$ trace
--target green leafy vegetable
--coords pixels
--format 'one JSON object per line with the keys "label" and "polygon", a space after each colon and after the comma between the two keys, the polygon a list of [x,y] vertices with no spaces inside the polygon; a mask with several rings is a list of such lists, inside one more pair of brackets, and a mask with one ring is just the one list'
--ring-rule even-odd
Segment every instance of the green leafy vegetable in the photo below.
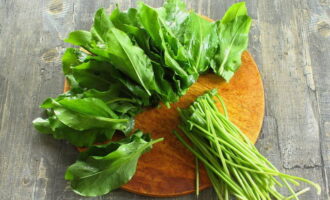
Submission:
{"label": "green leafy vegetable", "polygon": [[164,4],[163,8],[159,8],[160,12],[161,15],[168,28],[172,31],[174,35],[180,35],[180,32],[184,32],[183,28],[183,24],[185,23],[188,18],[189,14],[189,12],[186,8],[186,6],[184,2],[180,0],[167,0]]}
{"label": "green leafy vegetable", "polygon": [[183,44],[187,50],[187,54],[195,68],[200,73],[204,72],[208,69],[209,65],[213,58],[215,53],[218,46],[218,40],[216,30],[216,24],[210,22],[202,18],[195,13],[191,13],[186,23],[185,27],[185,31],[183,34]]}
{"label": "green leafy vegetable", "polygon": [[46,100],[40,107],[48,109],[53,109],[53,111],[58,120],[70,127],[77,130],[87,130],[93,128],[109,128],[121,130],[124,130],[126,126],[125,125],[128,121],[128,119],[118,119],[118,117],[102,100],[95,98],[88,98],[78,99],[64,98],[59,100],[51,99]]}
{"label": "green leafy vegetable", "polygon": [[151,63],[147,56],[145,55],[143,50],[140,47],[133,45],[130,39],[127,34],[115,28],[112,28],[107,31],[106,40],[109,45],[106,49],[97,49],[92,51],[95,53],[99,53],[107,58],[115,67],[129,77],[138,83],[146,90],[149,95],[151,95],[150,90],[155,90],[157,86],[154,79],[154,75]]}
{"label": "green leafy vegetable", "polygon": [[[134,117],[146,108],[159,105],[161,101],[168,107],[186,93],[190,86],[197,81],[199,75],[211,70],[228,81],[239,67],[242,52],[246,49],[249,29],[251,21],[247,15],[247,11],[244,3],[234,4],[226,13],[221,21],[211,22],[204,19],[193,11],[187,10],[185,3],[180,0],[167,0],[162,8],[153,8],[141,2],[137,9],[131,8],[126,11],[121,11],[117,6],[110,15],[102,8],[95,13],[94,22],[89,31],[81,30],[71,32],[65,41],[79,47],[67,49],[62,58],[63,72],[70,85],[70,90],[54,98],[47,98],[41,106],[45,111],[45,117],[34,119],[33,124],[39,132],[52,135],[56,139],[63,139],[78,147],[90,147],[87,151],[81,154],[78,161],[67,169],[66,179],[71,181],[72,188],[78,193],[85,196],[96,196],[105,194],[125,183],[134,175],[137,161],[141,154],[150,149],[151,145],[161,140],[153,140],[140,132],[128,137],[134,126]],[[105,145],[95,145],[95,143],[103,143],[112,139],[113,135],[118,132],[123,133],[127,138],[117,142],[112,142]],[[216,180],[217,176],[210,173],[211,180]]]}
{"label": "green leafy vegetable", "polygon": [[33,121],[33,123],[36,129],[40,132],[46,134],[50,134],[56,139],[64,139],[76,146],[81,147],[90,146],[98,142],[103,142],[107,140],[111,139],[115,131],[112,129],[96,129],[81,131],[76,130],[69,127],[62,123],[54,116],[53,116],[46,119],[38,118]]}
{"label": "green leafy vegetable", "polygon": [[[161,16],[156,9],[150,7],[143,3],[140,3],[138,11],[139,15],[140,21],[142,25],[150,35],[155,46],[162,51],[164,57],[163,58],[164,62],[162,66],[166,66],[170,70],[174,72],[174,76],[172,80],[174,83],[175,90],[180,96],[184,94],[187,90],[197,79],[198,75],[195,68],[192,67],[190,62],[187,56],[187,53],[185,49],[179,41],[167,26]],[[148,19],[155,19],[151,20]]]}
{"label": "green leafy vegetable", "polygon": [[194,12],[188,12],[184,3],[180,0],[169,0],[164,4],[164,8],[160,8],[159,14],[161,15],[162,19],[167,26],[184,47],[185,47],[187,56],[188,57],[193,68],[199,73],[205,72],[209,67],[210,62],[213,58],[216,50],[218,46],[218,41],[215,23],[210,22],[204,19],[200,16]]}
{"label": "green leafy vegetable", "polygon": [[81,153],[77,161],[68,168],[65,175],[65,179],[70,181],[72,189],[77,193],[83,196],[98,196],[103,195],[115,189],[128,182],[132,178],[135,173],[138,159],[142,154],[150,149],[152,145],[163,140],[164,139],[151,140],[149,135],[143,134],[140,130],[130,137],[122,140],[104,145],[93,146],[85,152]]}
{"label": "green leafy vegetable", "polygon": [[222,19],[223,20],[218,21],[217,24],[219,44],[218,52],[216,53],[214,61],[211,66],[216,74],[222,77],[228,82],[232,77],[241,64],[241,55],[243,51],[247,48],[248,42],[248,34],[250,29],[251,23],[251,19],[247,13],[247,9],[244,2],[240,2],[235,4],[229,8]]}
{"label": "green leafy vegetable", "polygon": [[119,97],[121,90],[120,86],[113,85],[106,91],[99,91],[94,89],[78,91],[78,93],[70,91],[54,99],[48,98],[41,106],[42,108],[47,109],[47,119],[38,118],[33,122],[36,129],[43,133],[51,134],[55,139],[65,139],[77,146],[90,146],[96,142],[103,142],[112,138],[112,135],[117,131],[127,134],[134,128],[134,116],[141,111],[142,102],[137,99],[122,95]]}
{"label": "green leafy vegetable", "polygon": [[74,45],[81,46],[87,49],[90,47],[90,43],[92,42],[92,34],[90,32],[82,30],[78,30],[70,33],[68,38],[63,41],[70,43]]}
{"label": "green leafy vegetable", "polygon": [[[187,109],[179,110],[181,121],[180,128],[184,134],[190,141],[192,145],[188,144],[178,133],[174,132],[177,137],[204,165],[219,199],[229,199],[231,194],[241,200],[260,199],[285,199],[298,198],[297,196],[303,192],[295,193],[290,183],[298,185],[298,180],[309,184],[315,187],[319,194],[321,190],[319,185],[306,179],[285,174],[280,172],[263,156],[259,152],[251,142],[228,118],[225,106],[220,96],[218,95],[216,90],[212,90],[197,98],[195,102]],[[285,197],[277,191],[276,187],[283,187],[283,184],[293,195],[289,197]],[[214,97],[216,97],[222,105],[225,114],[220,113],[215,103]]]}
{"label": "green leafy vegetable", "polygon": [[94,23],[91,29],[92,36],[95,42],[97,43],[98,41],[102,44],[106,42],[108,33],[110,29],[114,27],[112,23],[109,18],[108,14],[106,13],[105,9],[101,8],[95,13],[94,22]]}
{"label": "green leafy vegetable", "polygon": [[82,63],[86,60],[87,54],[77,49],[73,48],[67,48],[63,56],[62,57],[62,68],[65,75],[72,73],[71,68],[78,65]]}

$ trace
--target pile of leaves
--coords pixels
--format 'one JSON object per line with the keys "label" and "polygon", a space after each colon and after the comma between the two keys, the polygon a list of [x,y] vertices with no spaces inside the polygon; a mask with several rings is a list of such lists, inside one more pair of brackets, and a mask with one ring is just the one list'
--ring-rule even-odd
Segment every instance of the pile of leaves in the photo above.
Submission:
{"label": "pile of leaves", "polygon": [[[81,154],[76,163],[70,166],[66,174],[66,179],[71,181],[72,188],[78,193],[85,196],[94,196],[103,195],[129,181],[135,171],[137,159],[144,152],[149,149],[153,143],[159,142],[139,132],[130,136],[134,126],[134,117],[146,107],[157,106],[161,102],[169,107],[170,103],[178,101],[179,97],[185,94],[189,88],[198,78],[201,73],[212,72],[229,81],[241,64],[241,54],[247,48],[249,31],[251,23],[244,2],[238,3],[230,7],[221,20],[211,22],[192,11],[188,11],[184,3],[180,0],[167,0],[161,8],[153,8],[141,2],[137,9],[131,8],[126,11],[122,11],[118,8],[114,9],[109,16],[103,8],[97,11],[90,31],[82,30],[71,32],[65,41],[79,47],[66,49],[62,59],[63,70],[71,89],[55,98],[47,98],[40,107],[46,110],[46,118],[36,118],[33,123],[36,129],[42,133],[50,134],[57,139],[63,139],[78,147],[90,147],[88,151]],[[112,139],[114,133],[123,133],[127,138],[117,142],[113,142],[103,145],[95,145]],[[118,162],[122,162],[132,167],[129,174],[124,168],[112,165]],[[103,172],[108,174],[103,177]]]}

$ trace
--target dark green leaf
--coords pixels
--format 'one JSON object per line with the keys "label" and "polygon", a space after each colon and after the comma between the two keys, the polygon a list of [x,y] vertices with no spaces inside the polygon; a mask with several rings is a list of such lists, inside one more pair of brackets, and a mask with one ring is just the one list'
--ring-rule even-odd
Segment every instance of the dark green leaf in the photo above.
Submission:
{"label": "dark green leaf", "polygon": [[111,139],[115,131],[116,130],[110,129],[96,129],[83,131],[79,131],[71,128],[67,126],[61,122],[53,115],[46,119],[38,118],[33,121],[33,123],[36,129],[40,132],[46,134],[50,134],[56,139],[64,139],[71,143],[72,144],[79,147],[91,146],[92,145],[96,142],[103,142],[103,141]]}
{"label": "dark green leaf", "polygon": [[93,61],[88,61],[90,62],[83,63],[73,68],[72,69],[72,73],[75,79],[79,84],[81,87],[85,88],[103,90],[103,91],[108,89],[110,84],[111,84],[111,80],[108,78],[110,77],[108,72],[103,69],[107,66],[110,67],[109,63]]}
{"label": "dark green leaf", "polygon": [[132,178],[135,173],[138,159],[145,152],[149,150],[154,143],[161,141],[161,139],[155,140],[151,140],[149,136],[141,133],[143,132],[138,132],[130,137],[117,142],[112,142],[105,145],[94,146],[81,154],[78,161],[70,166],[65,174],[65,178],[71,182],[71,186],[75,192],[83,196],[96,196],[103,195],[115,189],[128,182]]}
{"label": "dark green leaf", "polygon": [[118,130],[124,130],[126,125],[130,121],[127,119],[119,119],[116,115],[102,100],[95,98],[81,98],[83,99],[76,98],[72,98],[63,96],[59,96],[58,98],[54,99],[50,98],[44,101],[44,103],[40,106],[45,109],[52,109],[57,118],[63,123],[68,126],[72,128],[80,131],[95,128],[110,128]]}

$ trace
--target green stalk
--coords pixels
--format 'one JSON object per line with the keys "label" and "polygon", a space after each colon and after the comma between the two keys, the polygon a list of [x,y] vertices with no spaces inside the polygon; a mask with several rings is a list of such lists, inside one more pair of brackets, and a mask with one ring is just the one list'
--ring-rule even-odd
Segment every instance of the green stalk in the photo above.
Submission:
{"label": "green stalk", "polygon": [[224,111],[224,114],[227,119],[229,119],[228,110],[227,112],[227,107],[225,105],[224,101],[220,95],[216,95],[217,98],[221,104]]}
{"label": "green stalk", "polygon": [[[295,193],[289,182],[298,185],[299,181],[307,183],[315,187],[320,194],[320,185],[306,179],[285,174],[278,171],[257,149],[245,134],[234,124],[229,119],[227,109],[222,98],[213,91],[199,97],[188,109],[179,110],[181,119],[181,124],[179,127],[190,141],[192,145],[191,147],[178,133],[173,132],[183,144],[204,164],[211,181],[220,200],[228,200],[232,194],[239,199],[270,200],[272,197],[279,200],[286,198],[278,192],[275,186],[286,187],[293,194],[286,199],[298,198],[299,195],[307,191],[307,189]],[[224,114],[219,112],[214,99],[214,95],[221,104]],[[275,177],[280,179],[279,181]]]}
{"label": "green stalk", "polygon": [[206,169],[208,176],[209,177],[215,191],[219,200],[224,200],[222,196],[223,193],[219,190],[221,190],[221,183],[209,168],[206,167]]}
{"label": "green stalk", "polygon": [[225,183],[224,188],[224,190],[225,200],[229,200],[229,194],[228,187]]}
{"label": "green stalk", "polygon": [[200,184],[199,175],[199,165],[198,158],[195,158],[195,166],[196,172],[195,170],[196,178],[196,195],[198,199],[199,193],[199,182]]}
{"label": "green stalk", "polygon": [[260,188],[259,188],[251,177],[250,174],[245,171],[243,171],[243,174],[246,178],[247,176],[247,179],[250,183],[252,187],[260,197],[262,199],[266,199],[266,198],[263,193],[264,192],[260,191]]}
{"label": "green stalk", "polygon": [[[296,193],[295,192],[296,196],[298,196],[302,194],[305,193],[310,190],[309,186],[308,188],[306,188]],[[295,197],[294,195],[292,195],[286,198],[285,199],[285,200],[289,200]]]}
{"label": "green stalk", "polygon": [[[220,160],[223,165],[225,171],[228,175],[230,178],[230,174],[225,161],[223,160],[225,160],[222,152],[220,146],[219,142],[217,140],[213,140],[216,145]],[[212,122],[211,121],[209,111],[208,113],[206,108],[206,117],[208,126],[210,126],[212,130],[211,131],[212,135],[213,133],[213,138],[217,138],[217,136],[215,132],[213,125],[212,127],[211,124]]]}
{"label": "green stalk", "polygon": [[[242,194],[242,192],[238,186],[234,183],[233,182],[232,180],[227,178],[222,172],[217,170],[208,162],[189,145],[188,145],[182,137],[175,131],[173,132],[176,136],[182,143],[185,146],[200,160],[212,171],[228,184],[233,190],[234,191],[241,196],[244,197]],[[247,200],[249,199],[244,198],[242,200],[246,199]]]}
{"label": "green stalk", "polygon": [[[232,168],[232,170],[237,180],[242,186],[242,188],[245,188],[246,192],[247,192],[251,199],[257,199],[256,194],[255,195],[254,190],[251,189],[247,183],[247,181],[246,181],[244,176],[242,176],[240,170],[239,172],[236,168]],[[230,156],[227,153],[227,158],[226,163],[228,160],[232,160]]]}
{"label": "green stalk", "polygon": [[[250,154],[243,154],[244,150],[239,147],[237,148],[233,146],[227,142],[226,142],[223,140],[219,138],[218,139],[220,142],[221,140],[221,143],[225,145],[234,151],[235,151],[235,153],[239,154],[244,158],[247,160],[253,159],[252,160],[256,158],[252,158],[250,157],[249,159]],[[196,124],[193,125],[195,126],[200,130],[207,134],[212,135],[209,133],[204,129],[198,125]],[[259,167],[254,164],[255,163],[250,163],[255,167],[257,168]]]}

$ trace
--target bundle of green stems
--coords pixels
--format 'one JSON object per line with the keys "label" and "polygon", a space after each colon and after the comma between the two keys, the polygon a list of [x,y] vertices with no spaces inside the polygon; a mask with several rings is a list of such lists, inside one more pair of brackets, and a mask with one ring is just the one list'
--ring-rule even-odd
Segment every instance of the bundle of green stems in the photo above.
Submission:
{"label": "bundle of green stems", "polygon": [[[310,189],[308,188],[296,192],[292,186],[298,186],[300,182],[304,182],[316,188],[319,195],[321,190],[319,185],[309,180],[279,172],[274,165],[269,162],[257,149],[245,134],[229,120],[227,110],[222,99],[218,94],[216,90],[211,90],[196,99],[196,100],[188,109],[179,109],[181,121],[179,128],[190,141],[188,143],[179,133],[173,132],[181,142],[195,155],[197,159],[203,163],[217,195],[220,200],[228,200],[233,196],[241,200],[262,200],[279,199],[279,200],[300,199],[297,197]],[[287,196],[282,195],[278,190],[279,187],[286,187],[291,194]],[[217,102],[221,104],[223,112],[218,111]],[[197,174],[196,188],[198,193],[199,175]]]}

